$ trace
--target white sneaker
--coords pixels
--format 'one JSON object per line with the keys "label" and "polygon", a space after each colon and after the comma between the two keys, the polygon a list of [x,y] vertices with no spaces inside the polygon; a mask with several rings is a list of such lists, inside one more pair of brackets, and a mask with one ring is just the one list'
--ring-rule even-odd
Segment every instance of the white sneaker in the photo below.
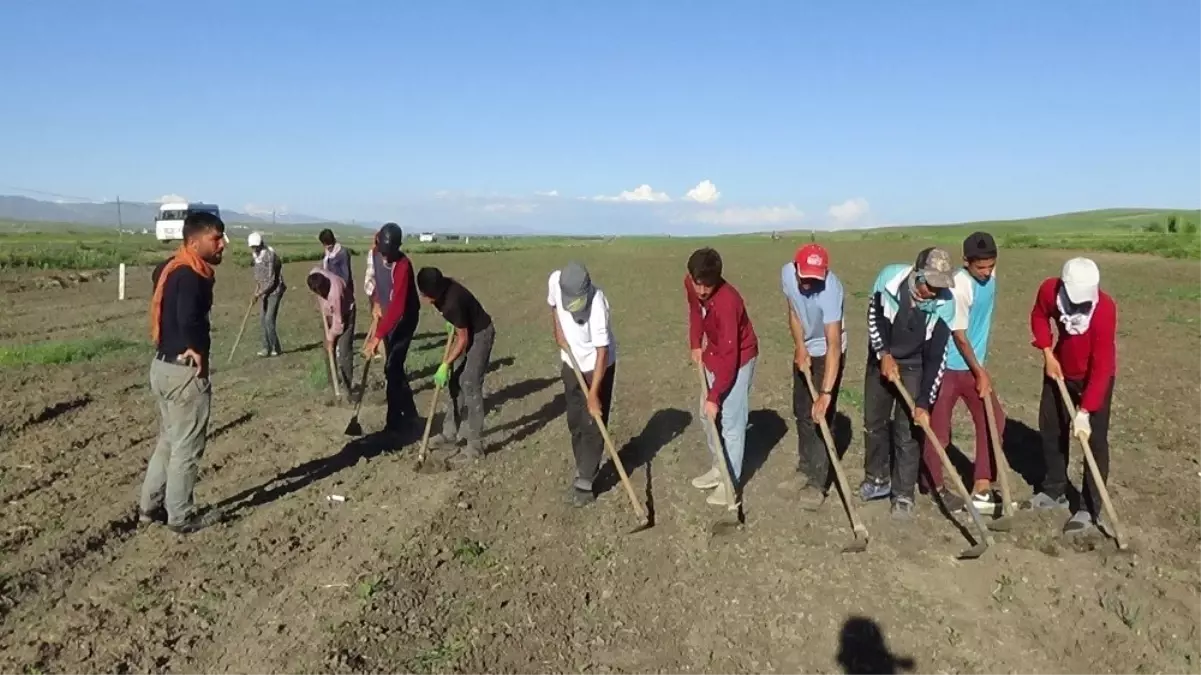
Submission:
{"label": "white sneaker", "polygon": [[718,487],[721,483],[720,469],[714,465],[708,472],[693,479],[691,483],[695,488],[702,489],[710,489]]}
{"label": "white sneaker", "polygon": [[719,484],[709,495],[706,500],[707,504],[719,506],[729,506],[734,503],[733,495],[729,495],[726,487]]}

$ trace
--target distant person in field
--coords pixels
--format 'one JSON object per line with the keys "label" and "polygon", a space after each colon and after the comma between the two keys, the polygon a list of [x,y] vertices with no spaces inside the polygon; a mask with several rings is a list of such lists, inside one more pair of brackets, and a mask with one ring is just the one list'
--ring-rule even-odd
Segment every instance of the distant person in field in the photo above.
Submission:
{"label": "distant person in field", "polygon": [[[688,261],[684,284],[689,316],[689,340],[692,361],[703,365],[709,390],[700,412],[715,423],[720,433],[721,447],[714,447],[710,433],[706,435],[713,464],[711,469],[692,481],[693,487],[712,490],[705,502],[713,505],[728,506],[735,503],[740,485],[749,412],[749,393],[758,354],[757,337],[741,296],[734,286],[724,279],[722,259],[713,248],[702,248],[693,252]],[[735,494],[730,494],[723,481],[719,462],[727,460]]]}
{"label": "distant person in field", "polygon": [[282,261],[274,249],[267,245],[262,235],[256,231],[248,235],[248,243],[253,255],[253,273],[256,286],[255,299],[260,303],[260,316],[263,340],[263,349],[258,352],[258,357],[279,356],[283,351],[279,340],[277,328],[277,319],[280,303],[286,288],[282,273]]}
{"label": "distant person in field", "polygon": [[213,301],[214,267],[220,264],[225,246],[224,224],[218,216],[203,211],[187,215],[183,227],[183,241],[174,256],[156,269],[150,312],[151,337],[156,351],[150,366],[150,388],[157,401],[159,420],[159,436],[146,471],[139,504],[139,520],[141,524],[164,523],[174,532],[184,534],[196,531],[206,524],[194,508],[193,497],[200,459],[204,452],[211,409],[211,386],[209,378],[211,329],[209,316]]}
{"label": "distant person in field", "polygon": [[[877,276],[869,299],[868,322],[869,346],[864,385],[865,477],[860,487],[860,497],[865,501],[891,496],[891,514],[894,519],[909,520],[914,516],[916,489],[921,458],[921,420],[927,421],[944,373],[952,325],[955,315],[951,258],[944,249],[927,247],[918,254],[915,264],[894,264],[886,266]],[[894,385],[898,379],[916,405],[911,417]]]}
{"label": "distant person in field", "polygon": [[492,319],[475,296],[457,280],[444,276],[437,267],[425,267],[418,271],[416,278],[419,291],[423,299],[439,311],[445,320],[448,336],[454,335],[453,342],[445,360],[438,367],[433,379],[438,385],[448,387],[452,405],[444,418],[441,432],[429,440],[433,447],[457,448],[460,440],[466,441],[465,447],[447,460],[452,465],[468,464],[484,456],[482,441],[485,415],[483,387],[494,341],[495,333]]}
{"label": "distant person in field", "polygon": [[[789,326],[794,348],[792,363],[793,410],[798,436],[798,471],[807,482],[801,487],[800,502],[802,508],[815,509],[823,503],[832,480],[829,457],[815,420],[824,419],[831,428],[834,424],[836,405],[844,371],[847,339],[844,323],[844,291],[840,280],[830,268],[829,254],[820,244],[812,243],[800,247],[792,260],[781,268],[782,291],[787,301]],[[803,370],[809,372],[817,392],[815,401],[802,375]]]}
{"label": "distant person in field", "polygon": [[[985,367],[995,305],[997,285],[995,272],[998,250],[992,235],[976,231],[963,242],[963,267],[956,271],[951,291],[955,304],[955,314],[950,328],[954,346],[948,349],[947,364],[930,417],[931,428],[945,449],[950,443],[952,418],[955,405],[961,400],[966,404],[973,423],[975,440],[974,479],[971,501],[980,513],[993,514],[1000,504],[1000,498],[991,488],[996,469],[990,446],[990,437],[984,403],[987,396],[995,413],[998,435],[1003,434],[1005,418],[1000,401],[993,390],[990,376]],[[923,459],[931,480],[930,488],[939,494],[944,505],[951,512],[962,511],[965,506],[959,495],[944,488],[942,464],[930,440],[926,437]]]}
{"label": "distant person in field", "polygon": [[[1033,346],[1043,352],[1044,372],[1039,418],[1046,471],[1039,490],[1029,504],[1037,509],[1068,508],[1069,501],[1066,495],[1071,485],[1067,475],[1068,456],[1073,437],[1081,433],[1087,438],[1103,481],[1108,480],[1109,460],[1108,432],[1116,372],[1116,340],[1117,310],[1113,298],[1099,288],[1100,274],[1095,262],[1087,258],[1072,258],[1065,263],[1060,276],[1046,279],[1039,287],[1030,316]],[[1084,491],[1082,503],[1064,526],[1065,535],[1088,532],[1095,524],[1112,537],[1112,531],[1101,510],[1102,504],[1090,472],[1086,468],[1083,481]],[[1069,416],[1054,378],[1063,378],[1076,410],[1075,417]],[[1056,326],[1057,340],[1050,327]]]}
{"label": "distant person in field", "polygon": [[323,319],[325,347],[327,351],[334,354],[337,374],[342,390],[347,392],[348,397],[353,395],[352,391],[354,323],[355,299],[353,293],[349,291],[345,282],[339,275],[320,267],[313,267],[306,278],[306,285],[314,293]]}
{"label": "distant person in field", "polygon": [[[597,413],[604,424],[608,424],[613,395],[616,366],[617,347],[611,324],[609,302],[602,289],[594,285],[587,269],[581,264],[573,261],[549,275],[547,302],[551,311],[553,337],[560,350],[561,372],[566,404],[566,418],[576,465],[576,473],[568,494],[569,501],[576,507],[586,506],[595,500],[594,483],[604,456],[604,439],[592,416]],[[575,376],[569,351],[577,363],[587,388],[582,391]]]}
{"label": "distant person in field", "polygon": [[411,430],[418,421],[418,413],[405,366],[408,352],[419,321],[420,303],[412,263],[402,250],[403,230],[395,223],[386,223],[378,233],[376,241],[379,266],[376,270],[374,296],[380,308],[381,316],[374,334],[368,336],[364,349],[364,356],[371,359],[378,351],[382,342],[386,354],[385,367],[387,408],[386,431],[401,435]]}

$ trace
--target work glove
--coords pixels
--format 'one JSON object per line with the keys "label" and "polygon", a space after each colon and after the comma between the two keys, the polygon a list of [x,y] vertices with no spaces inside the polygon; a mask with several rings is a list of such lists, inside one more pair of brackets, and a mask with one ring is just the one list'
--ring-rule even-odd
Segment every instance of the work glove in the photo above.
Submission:
{"label": "work glove", "polygon": [[455,331],[455,326],[451,323],[448,320],[445,324],[447,335],[449,338]]}
{"label": "work glove", "polygon": [[450,374],[450,368],[448,363],[442,363],[437,370],[433,378],[436,385],[443,388],[448,382]]}
{"label": "work glove", "polygon": [[1088,412],[1081,409],[1077,411],[1072,424],[1072,433],[1076,436],[1083,436],[1086,440],[1090,437],[1091,433],[1090,416]]}

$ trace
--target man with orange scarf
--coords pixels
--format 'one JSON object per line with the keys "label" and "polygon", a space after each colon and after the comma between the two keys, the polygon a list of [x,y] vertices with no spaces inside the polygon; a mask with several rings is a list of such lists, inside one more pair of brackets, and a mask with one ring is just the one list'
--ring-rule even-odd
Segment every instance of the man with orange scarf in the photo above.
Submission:
{"label": "man with orange scarf", "polygon": [[211,387],[209,379],[210,327],[209,315],[213,300],[214,266],[220,264],[225,245],[224,224],[217,215],[197,211],[187,216],[183,228],[183,243],[174,255],[153,274],[154,290],[150,306],[150,334],[157,350],[150,366],[150,387],[157,401],[160,423],[158,441],[150,459],[141,493],[139,519],[141,523],[164,522],[170,530],[180,534],[194,532],[207,524],[197,515],[193,502],[193,493],[200,459],[204,452],[211,405]]}

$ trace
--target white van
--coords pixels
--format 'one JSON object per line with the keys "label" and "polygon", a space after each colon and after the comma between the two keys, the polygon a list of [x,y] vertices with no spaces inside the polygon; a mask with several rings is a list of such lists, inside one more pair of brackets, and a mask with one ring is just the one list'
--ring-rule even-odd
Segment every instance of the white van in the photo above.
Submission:
{"label": "white van", "polygon": [[220,217],[219,205],[196,202],[163,203],[155,219],[155,228],[156,238],[161,241],[181,240],[184,221],[189,214],[197,212],[208,212]]}

